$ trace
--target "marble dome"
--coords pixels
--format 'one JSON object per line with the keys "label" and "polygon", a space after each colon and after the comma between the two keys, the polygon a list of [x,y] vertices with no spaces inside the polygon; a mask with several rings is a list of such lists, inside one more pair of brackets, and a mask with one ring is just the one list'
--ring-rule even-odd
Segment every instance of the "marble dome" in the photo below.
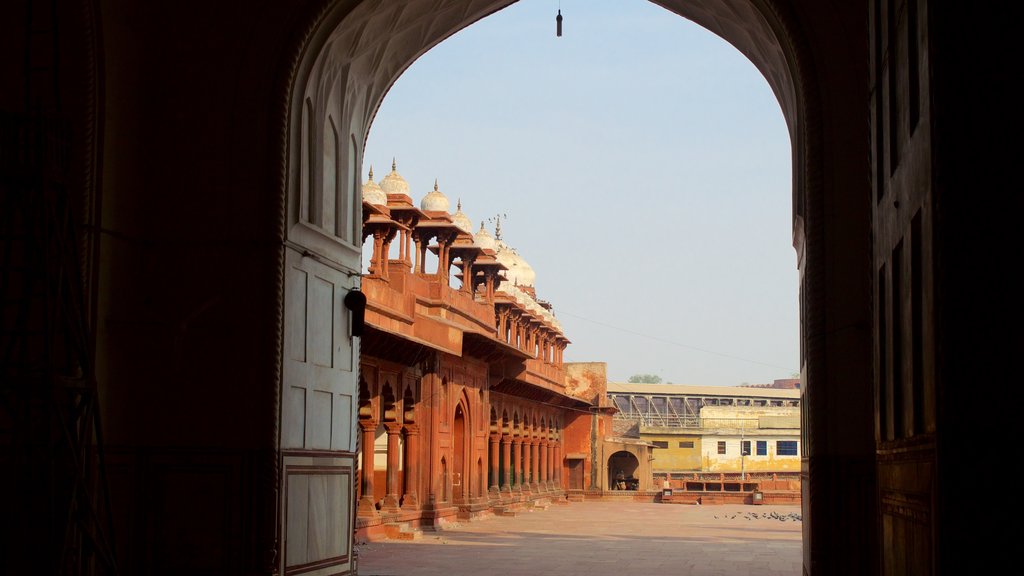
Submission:
{"label": "marble dome", "polygon": [[474,236],[475,243],[480,247],[486,249],[496,250],[495,239],[484,227],[484,223],[481,222],[479,231]]}
{"label": "marble dome", "polygon": [[437,182],[435,179],[434,189],[430,192],[422,199],[420,208],[424,211],[431,212],[448,212],[450,205],[448,198],[444,194],[439,191]]}
{"label": "marble dome", "polygon": [[393,194],[400,194],[409,196],[409,186],[405,179],[397,173],[396,167],[396,163],[393,159],[392,171],[381,180],[379,186],[386,195]]}
{"label": "marble dome", "polygon": [[499,262],[505,265],[507,269],[506,275],[507,281],[502,285],[523,286],[534,286],[536,274],[531,266],[509,246],[499,239],[495,241],[496,258]]}
{"label": "marble dome", "polygon": [[452,219],[455,225],[468,234],[473,234],[472,229],[472,223],[468,216],[462,212],[461,205],[461,199],[457,204],[457,210]]}
{"label": "marble dome", "polygon": [[362,186],[362,200],[373,205],[383,206],[387,204],[387,195],[383,190],[373,179],[373,170],[371,165],[369,172],[368,180]]}

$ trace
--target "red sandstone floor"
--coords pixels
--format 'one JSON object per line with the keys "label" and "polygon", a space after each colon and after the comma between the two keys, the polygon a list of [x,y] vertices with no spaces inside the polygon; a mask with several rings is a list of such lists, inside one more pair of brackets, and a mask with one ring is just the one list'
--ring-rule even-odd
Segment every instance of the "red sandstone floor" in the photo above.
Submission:
{"label": "red sandstone floor", "polygon": [[[360,576],[520,575],[651,576],[730,576],[734,575],[795,576],[801,574],[802,541],[799,506],[751,506],[737,505],[701,506],[624,502],[583,502],[522,513],[515,517],[494,517],[450,526],[439,532],[425,532],[420,540],[409,542],[375,542],[358,546]],[[786,520],[764,517],[774,512]]]}

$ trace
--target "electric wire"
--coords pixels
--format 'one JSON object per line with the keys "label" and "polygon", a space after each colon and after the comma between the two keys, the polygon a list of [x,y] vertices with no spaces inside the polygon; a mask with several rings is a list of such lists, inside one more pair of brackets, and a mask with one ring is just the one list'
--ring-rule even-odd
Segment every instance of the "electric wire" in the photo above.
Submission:
{"label": "electric wire", "polygon": [[563,309],[559,309],[557,314],[568,316],[615,330],[682,348],[722,357],[784,370],[793,371],[792,367],[787,367],[772,363],[752,359],[736,355],[711,350],[699,347],[677,342],[664,338],[640,332],[588,318],[583,316],[567,312]]}

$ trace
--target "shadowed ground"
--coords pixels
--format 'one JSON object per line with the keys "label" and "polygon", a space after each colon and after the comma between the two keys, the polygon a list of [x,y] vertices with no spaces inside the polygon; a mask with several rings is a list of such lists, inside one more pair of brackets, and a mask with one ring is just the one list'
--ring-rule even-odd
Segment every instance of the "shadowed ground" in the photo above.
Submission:
{"label": "shadowed ground", "polygon": [[441,532],[425,532],[420,540],[405,542],[374,542],[358,546],[360,576],[496,575],[505,576],[531,575],[641,576],[716,575],[798,576],[801,572],[802,548],[800,510],[799,506],[750,506],[736,505],[702,506],[643,503],[585,502],[522,513],[515,517],[496,517],[446,526]]}

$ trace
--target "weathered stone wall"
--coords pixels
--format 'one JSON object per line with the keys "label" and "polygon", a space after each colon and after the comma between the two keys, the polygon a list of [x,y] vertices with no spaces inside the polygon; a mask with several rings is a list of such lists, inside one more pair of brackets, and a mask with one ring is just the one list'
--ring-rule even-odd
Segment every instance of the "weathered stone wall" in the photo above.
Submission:
{"label": "weathered stone wall", "polygon": [[612,437],[640,438],[640,428],[638,420],[631,420],[613,419],[612,424]]}
{"label": "weathered stone wall", "polygon": [[566,393],[589,402],[595,405],[604,406],[607,402],[606,394],[607,388],[607,364],[603,362],[579,362],[575,363],[565,363],[566,377]]}

